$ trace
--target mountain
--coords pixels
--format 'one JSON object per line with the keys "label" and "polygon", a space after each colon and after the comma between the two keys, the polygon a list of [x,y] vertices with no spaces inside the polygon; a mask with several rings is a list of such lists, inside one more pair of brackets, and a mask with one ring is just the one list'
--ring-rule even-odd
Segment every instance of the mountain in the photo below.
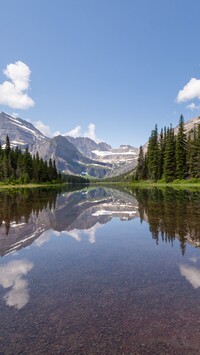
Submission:
{"label": "mountain", "polygon": [[29,149],[38,142],[39,142],[43,141],[47,139],[42,133],[29,122],[21,119],[13,117],[3,112],[1,113],[0,114],[0,138],[2,146],[5,142],[7,133],[9,136],[11,146],[18,146],[22,148],[29,146]]}
{"label": "mountain", "polygon": [[138,152],[138,148],[133,147],[129,145],[122,145],[118,148],[114,149],[115,148],[111,148],[108,150],[101,150],[97,149],[92,151],[92,157],[103,163],[108,163],[112,164],[112,169],[108,172],[107,176],[114,176],[119,175],[134,169],[134,168],[137,164]]}
{"label": "mountain", "polygon": [[93,158],[93,156],[92,151],[99,150],[99,151],[103,150],[104,151],[109,151],[111,148],[112,150],[111,146],[104,142],[97,143],[93,140],[88,137],[76,137],[76,138],[69,136],[65,136],[80,152],[87,156],[91,158]]}
{"label": "mountain", "polygon": [[[195,117],[185,122],[184,127],[185,125],[185,133],[188,134],[196,125],[200,124],[200,116],[196,116],[198,117]],[[148,142],[146,142],[143,146],[143,150],[146,154],[148,146]],[[176,136],[178,133],[179,125],[178,125],[174,128],[174,132]]]}
{"label": "mountain", "polygon": [[45,137],[39,130],[35,128],[33,124],[19,118],[12,117],[12,116],[2,112],[0,115],[0,139],[2,146],[5,144],[6,135],[8,134],[12,146],[18,146],[22,148],[29,147],[30,152],[33,154],[38,151],[39,155],[45,160],[49,160],[50,157],[55,159],[58,169],[69,174],[88,174],[95,177],[100,178],[107,176],[115,176],[126,172],[133,169],[136,166],[137,160],[138,149],[127,145],[121,146],[117,149],[113,149],[111,146],[104,142],[97,143],[88,137],[79,137],[75,138],[68,136],[59,136],[52,138]]}
{"label": "mountain", "polygon": [[51,139],[47,139],[36,144],[34,146],[31,152],[35,155],[38,150],[39,155],[45,160],[49,160],[49,158],[55,159],[58,169],[66,173],[73,174],[88,174],[100,178],[106,175],[107,171],[111,169],[111,165],[102,163],[91,159],[82,154],[66,137],[60,135]]}
{"label": "mountain", "polygon": [[[38,151],[40,156],[44,159],[49,160],[50,157],[56,160],[57,167],[60,170],[70,174],[88,174],[97,178],[110,177],[124,174],[131,171],[137,165],[138,149],[129,145],[122,145],[118,148],[112,148],[111,146],[104,142],[97,143],[88,137],[81,137],[59,136],[52,138],[47,138],[31,123],[19,118],[12,117],[12,116],[2,112],[0,115],[0,139],[2,146],[5,144],[6,135],[8,134],[12,146],[18,146],[22,148],[29,147],[30,152],[33,154]],[[195,117],[185,123],[186,134],[196,125],[200,123],[200,117]],[[143,147],[145,152],[147,150],[148,142]],[[178,130],[178,125],[175,129],[175,135]]]}
{"label": "mountain", "polygon": [[104,142],[96,143],[91,139],[87,137],[79,137],[75,138],[68,136],[65,137],[75,145],[80,152],[92,159],[94,159],[99,162],[104,164],[108,164],[112,167],[107,171],[106,176],[115,176],[126,172],[131,170],[135,167],[137,163],[138,153],[138,148],[133,147],[129,145],[121,145],[118,149],[113,149],[111,146]]}
{"label": "mountain", "polygon": [[[200,124],[200,116],[196,117],[195,117],[191,119],[186,122],[185,123],[185,131],[187,135],[196,125]],[[178,132],[179,125],[177,125],[174,130],[175,134],[179,133]]]}

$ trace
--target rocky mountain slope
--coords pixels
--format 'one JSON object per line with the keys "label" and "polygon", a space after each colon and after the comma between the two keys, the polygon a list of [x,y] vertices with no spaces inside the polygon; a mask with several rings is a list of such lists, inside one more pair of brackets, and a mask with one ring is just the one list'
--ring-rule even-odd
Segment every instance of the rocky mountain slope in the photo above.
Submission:
{"label": "rocky mountain slope", "polygon": [[66,137],[59,135],[59,136],[39,142],[33,147],[32,152],[34,154],[38,151],[39,155],[45,160],[49,160],[49,158],[55,159],[58,169],[66,173],[77,174],[81,174],[83,175],[88,174],[99,178],[104,177],[111,168],[111,164],[105,164],[98,161],[93,160],[89,158],[80,152]]}
{"label": "rocky mountain slope", "polygon": [[[111,146],[104,142],[97,143],[88,137],[81,137],[59,136],[52,138],[45,137],[33,124],[19,118],[12,117],[12,116],[2,112],[0,115],[0,140],[3,147],[5,143],[6,136],[8,133],[12,146],[20,146],[22,149],[28,146],[33,155],[37,150],[41,157],[47,160],[51,157],[56,160],[57,167],[60,170],[70,174],[88,174],[95,177],[101,178],[106,177],[110,177],[123,174],[132,170],[137,164],[138,152],[138,148],[127,145],[121,145],[118,149],[113,149]],[[186,133],[190,131],[195,125],[200,124],[200,117],[195,117],[186,122],[185,125]],[[144,152],[147,149],[148,143],[144,144]],[[176,134],[178,130],[178,125],[175,129]]]}
{"label": "rocky mountain slope", "polygon": [[[196,125],[200,124],[200,116],[196,117],[195,117],[185,122],[185,133],[188,134]],[[148,142],[147,142],[143,145],[143,149],[145,153],[146,153],[148,146]],[[175,136],[178,133],[179,125],[177,125],[174,129]]]}
{"label": "rocky mountain slope", "polygon": [[[190,132],[196,125],[200,124],[200,116],[193,118],[189,120],[186,122],[185,123],[185,130],[186,134]],[[175,134],[179,133],[178,132],[178,125],[177,125],[174,130]]]}
{"label": "rocky mountain slope", "polygon": [[79,137],[75,138],[69,136],[65,137],[76,146],[79,151],[88,157],[102,163],[106,165],[109,164],[110,168],[107,172],[105,176],[113,176],[124,173],[131,170],[135,167],[137,163],[138,153],[138,148],[133,147],[129,145],[122,145],[117,149],[113,149],[111,146],[104,142],[97,143],[87,137]]}
{"label": "rocky mountain slope", "polygon": [[88,137],[81,137],[75,138],[67,136],[59,136],[52,138],[45,137],[43,134],[30,123],[22,119],[13,117],[5,113],[0,113],[0,141],[3,146],[5,143],[6,136],[8,133],[12,147],[13,146],[20,146],[22,149],[28,146],[32,154],[36,153],[38,151],[40,156],[44,159],[49,160],[50,157],[56,160],[57,168],[62,171],[71,174],[88,174],[95,177],[102,178],[106,176],[113,176],[121,174],[134,168],[137,162],[138,149],[130,146],[122,146],[118,149],[112,149],[111,146],[104,142],[98,143],[98,144]]}
{"label": "rocky mountain slope", "polygon": [[2,147],[5,142],[7,133],[9,136],[9,138],[12,146],[19,146],[23,148],[29,145],[29,149],[38,142],[45,141],[47,138],[35,127],[29,122],[21,119],[13,117],[3,112],[1,113],[0,114],[0,140],[2,145]]}
{"label": "rocky mountain slope", "polygon": [[88,137],[76,137],[76,138],[69,136],[65,136],[80,152],[87,156],[91,158],[94,158],[94,154],[92,152],[96,150],[101,151],[109,151],[111,148],[112,150],[111,146],[104,142],[97,143]]}

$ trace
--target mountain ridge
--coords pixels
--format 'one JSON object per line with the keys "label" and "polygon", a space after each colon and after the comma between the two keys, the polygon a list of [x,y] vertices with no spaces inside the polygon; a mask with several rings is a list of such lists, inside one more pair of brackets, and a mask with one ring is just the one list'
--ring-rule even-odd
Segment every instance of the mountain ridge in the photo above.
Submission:
{"label": "mountain ridge", "polygon": [[[12,116],[3,112],[0,115],[0,140],[3,147],[8,133],[12,147],[18,146],[24,150],[27,146],[32,154],[34,154],[38,151],[39,155],[45,160],[49,160],[50,157],[56,161],[57,168],[62,171],[69,174],[88,175],[98,178],[110,177],[120,175],[133,170],[137,164],[138,152],[139,149],[131,146],[122,144],[119,148],[113,148],[105,142],[96,143],[95,141],[88,137],[73,137],[66,135],[61,135],[51,138],[47,137],[41,132],[30,122]],[[185,122],[186,133],[188,133],[195,125],[200,124],[200,116],[191,119]],[[144,151],[147,150],[148,142],[143,145]],[[174,129],[176,134],[178,130],[178,124]]]}
{"label": "mountain ridge", "polygon": [[16,118],[6,113],[2,112],[0,114],[0,138],[2,146],[5,143],[6,139],[6,135],[8,134],[12,146],[19,146],[23,148],[27,146],[29,146],[29,148],[33,145],[38,141],[42,141],[48,138],[41,132],[31,123],[27,121],[23,120],[19,118]]}
{"label": "mountain ridge", "polygon": [[88,137],[73,137],[60,135],[52,138],[47,137],[29,122],[2,112],[0,115],[0,140],[4,148],[4,146],[7,134],[8,134],[12,148],[18,146],[24,150],[27,146],[32,154],[34,154],[38,151],[39,155],[45,160],[49,160],[49,158],[55,159],[57,168],[62,171],[69,174],[88,175],[99,178],[102,178],[106,176],[114,176],[129,170],[133,169],[136,164],[138,149],[127,145],[122,145],[117,149],[113,149],[110,145],[105,142],[97,143]]}

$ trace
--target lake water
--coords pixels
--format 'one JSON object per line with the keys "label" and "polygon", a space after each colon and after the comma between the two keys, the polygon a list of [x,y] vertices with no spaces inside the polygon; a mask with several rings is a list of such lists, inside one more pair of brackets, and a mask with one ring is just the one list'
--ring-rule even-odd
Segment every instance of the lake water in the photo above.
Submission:
{"label": "lake water", "polygon": [[168,188],[164,190],[153,189],[117,190],[112,188],[91,187],[76,191],[43,189],[0,192],[0,354],[160,354],[200,354],[200,190],[185,191]]}

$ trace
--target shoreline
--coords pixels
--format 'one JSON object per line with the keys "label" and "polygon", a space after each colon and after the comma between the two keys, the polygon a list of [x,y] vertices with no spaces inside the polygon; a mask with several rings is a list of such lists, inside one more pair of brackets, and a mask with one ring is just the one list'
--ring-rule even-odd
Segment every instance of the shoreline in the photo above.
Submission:
{"label": "shoreline", "polygon": [[0,190],[3,189],[10,189],[27,188],[31,188],[48,187],[54,187],[68,185],[68,183],[57,183],[57,184],[55,183],[51,184],[53,183],[37,184],[31,183],[29,184],[3,184],[1,185],[0,183]]}

